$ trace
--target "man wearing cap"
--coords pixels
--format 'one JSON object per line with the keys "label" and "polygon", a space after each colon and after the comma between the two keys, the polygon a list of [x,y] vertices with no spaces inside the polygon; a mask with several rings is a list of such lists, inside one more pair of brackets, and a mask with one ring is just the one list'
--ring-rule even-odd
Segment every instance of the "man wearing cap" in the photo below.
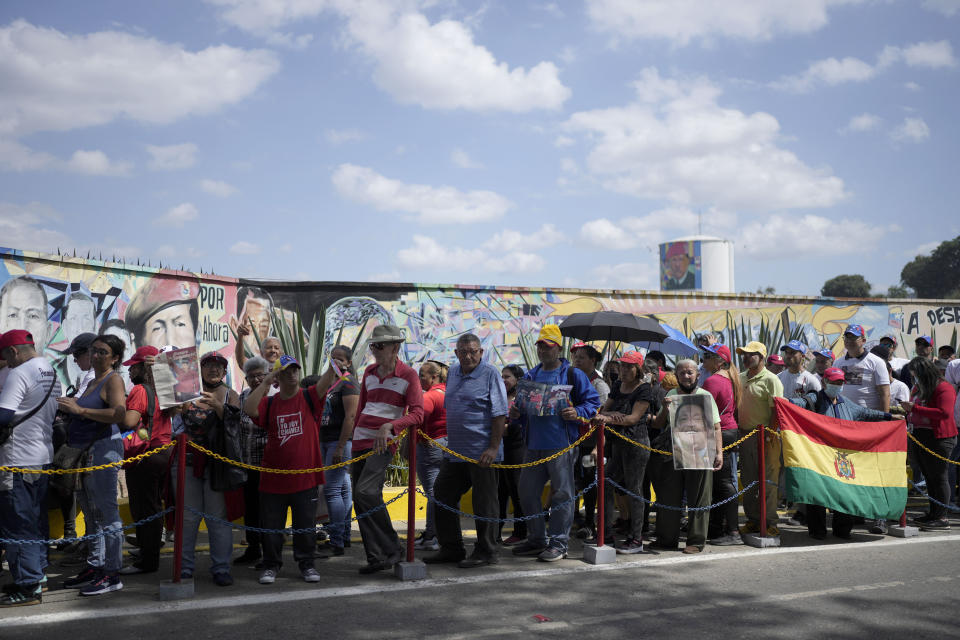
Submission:
{"label": "man wearing cap", "polygon": [[895,355],[898,344],[896,337],[891,334],[880,339],[880,345],[888,348],[890,355],[889,362],[895,374],[899,375],[903,367],[909,363],[909,359],[897,357]]}
{"label": "man wearing cap", "polygon": [[766,365],[767,370],[775,375],[779,375],[786,367],[784,360],[779,354],[772,354],[767,358]]}
{"label": "man wearing cap", "polygon": [[696,288],[696,275],[694,270],[691,266],[691,260],[686,251],[686,242],[676,242],[669,245],[666,254],[667,279],[664,285],[664,290],[687,290]]}
{"label": "man wearing cap", "polygon": [[885,362],[875,355],[868,352],[865,348],[866,337],[864,328],[860,325],[849,325],[844,332],[843,337],[846,353],[833,364],[845,372],[845,394],[847,398],[864,407],[888,413],[890,405],[890,385]]}
{"label": "man wearing cap", "polygon": [[[83,396],[90,381],[94,379],[95,375],[91,365],[90,348],[98,336],[93,333],[81,333],[73,339],[68,348],[63,351],[65,358],[60,361],[56,367],[65,376],[69,383],[67,393],[77,396]],[[70,374],[71,368],[67,366],[67,359],[72,359],[72,365],[79,371],[79,375],[75,377]]]}
{"label": "man wearing cap", "polygon": [[[893,417],[888,413],[873,410],[862,407],[840,394],[844,388],[845,373],[835,366],[825,369],[823,389],[788,398],[792,403],[819,414],[843,420],[864,421],[874,421],[889,420]],[[815,539],[822,540],[826,538],[826,523],[825,506],[807,503],[806,512],[808,534]],[[854,520],[852,516],[833,510],[833,532],[835,536],[844,539],[849,539]]]}
{"label": "man wearing cap", "polygon": [[377,325],[368,342],[375,362],[366,368],[363,374],[353,438],[353,457],[357,458],[370,450],[374,451],[373,455],[354,462],[351,469],[355,512],[359,514],[373,512],[358,521],[364,546],[367,563],[359,568],[360,574],[370,574],[390,568],[401,558],[399,539],[394,529],[387,509],[382,508],[386,469],[392,459],[395,448],[389,439],[408,430],[414,431],[422,425],[424,415],[422,389],[417,372],[399,360],[398,356],[405,337],[401,328],[391,325]]}
{"label": "man wearing cap", "polygon": [[[478,460],[478,464],[468,463],[445,453],[434,487],[436,499],[442,504],[456,506],[465,492],[472,487],[472,502],[476,516],[495,519],[499,516],[499,504],[497,470],[490,468],[490,463],[503,460],[502,436],[505,428],[508,405],[506,390],[499,369],[482,361],[483,352],[479,338],[471,333],[460,335],[454,350],[459,362],[449,369],[444,402],[448,447],[461,455]],[[437,537],[440,547],[438,553],[423,560],[428,563],[457,562],[462,569],[498,563],[497,523],[476,520],[477,541],[472,554],[465,558],[459,515],[441,507],[435,511]]]}
{"label": "man wearing cap", "polygon": [[814,352],[815,365],[814,372],[822,383],[823,374],[826,369],[833,366],[834,358],[833,352],[828,347]]}
{"label": "man wearing cap", "polygon": [[160,348],[167,344],[179,348],[196,346],[196,328],[198,323],[199,311],[197,300],[199,285],[195,282],[182,281],[164,276],[156,275],[137,291],[126,310],[124,318],[127,327],[133,335],[137,346],[151,345]]}
{"label": "man wearing cap", "polygon": [[[741,357],[744,371],[741,375],[741,397],[738,416],[738,424],[742,437],[751,431],[763,427],[777,427],[777,422],[774,407],[774,398],[784,396],[783,385],[778,377],[766,369],[764,365],[767,355],[766,346],[762,343],[754,341],[736,349]],[[759,533],[762,526],[766,528],[767,535],[779,536],[777,506],[779,500],[777,488],[769,484],[765,489],[766,507],[766,523],[760,523],[759,488],[755,487],[743,495],[744,510],[747,521],[741,529],[741,534]],[[781,464],[781,447],[779,438],[762,430],[755,437],[765,437],[765,477],[774,481],[779,477]],[[743,486],[759,480],[759,458],[756,443],[752,440],[740,448],[741,479]]]}
{"label": "man wearing cap", "polygon": [[815,392],[821,390],[821,385],[816,376],[805,369],[804,365],[807,352],[807,346],[798,340],[792,340],[780,348],[786,369],[780,372],[778,376],[783,386],[784,397],[788,398],[799,397],[811,392]]}
{"label": "man wearing cap", "polygon": [[[52,425],[57,409],[57,397],[62,393],[55,372],[47,359],[36,351],[32,334],[23,330],[10,330],[0,336],[0,357],[6,360],[9,371],[0,391],[0,432],[7,440],[0,445],[0,465],[41,470],[53,460]],[[47,533],[40,528],[45,516],[48,476],[34,473],[0,472],[0,538],[31,540],[43,539]],[[6,555],[13,581],[0,597],[0,607],[40,604],[46,561],[45,545],[5,543]]]}
{"label": "man wearing cap", "polygon": [[[131,381],[134,385],[127,397],[123,428],[135,430],[125,442],[128,457],[164,446],[171,441],[172,415],[179,412],[179,408],[161,410],[153,378],[152,365],[159,352],[157,348],[150,345],[138,348],[132,357],[122,364],[128,368]],[[164,509],[162,495],[166,482],[172,449],[167,449],[125,467],[125,476],[132,519],[139,521]],[[155,519],[147,523],[136,527],[136,537],[141,556],[134,563],[121,569],[120,574],[152,573],[158,570],[163,526],[162,519]]]}
{"label": "man wearing cap", "polygon": [[[540,363],[525,374],[524,379],[552,387],[559,385],[571,385],[570,400],[571,405],[561,410],[560,414],[547,416],[526,415],[527,450],[524,462],[532,462],[546,458],[569,446],[578,439],[580,419],[589,421],[596,413],[600,406],[598,394],[586,375],[560,356],[561,335],[558,325],[542,326],[536,345]],[[529,520],[527,540],[514,548],[513,554],[523,556],[535,556],[542,561],[555,561],[566,557],[570,531],[574,514],[574,463],[579,451],[571,449],[549,462],[522,468],[519,485],[520,500],[525,514],[537,514],[543,511],[541,496],[548,479],[552,487],[549,532],[542,516]],[[520,417],[520,411],[514,405],[510,413],[515,419]]]}

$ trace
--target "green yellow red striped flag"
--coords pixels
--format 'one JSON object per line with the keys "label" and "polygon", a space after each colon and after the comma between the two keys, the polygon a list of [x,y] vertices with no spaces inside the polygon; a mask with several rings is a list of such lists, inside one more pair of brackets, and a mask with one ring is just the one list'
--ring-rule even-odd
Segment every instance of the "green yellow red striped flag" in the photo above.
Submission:
{"label": "green yellow red striped flag", "polygon": [[907,498],[906,454],[907,448],[907,434],[905,421],[862,422],[842,420],[805,410],[781,398],[776,398],[776,409],[780,423],[787,499],[797,503],[821,505],[844,513],[870,518],[898,519],[903,513]]}

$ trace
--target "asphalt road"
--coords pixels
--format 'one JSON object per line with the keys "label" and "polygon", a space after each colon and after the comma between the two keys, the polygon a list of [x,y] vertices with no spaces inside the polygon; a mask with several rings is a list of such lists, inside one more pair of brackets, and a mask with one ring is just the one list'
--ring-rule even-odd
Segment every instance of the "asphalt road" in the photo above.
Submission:
{"label": "asphalt road", "polygon": [[87,600],[55,587],[59,578],[51,567],[51,589],[39,606],[0,611],[0,639],[9,640],[57,635],[71,640],[166,637],[268,639],[332,636],[344,640],[355,638],[500,638],[533,634],[539,637],[685,637],[695,634],[711,637],[870,639],[885,638],[947,638],[960,636],[960,532],[954,531],[904,540],[856,531],[852,542],[814,542],[799,529],[785,529],[781,549],[724,548],[693,556],[672,552],[619,557],[616,565],[593,566],[581,562],[579,544],[571,549],[571,558],[551,565],[508,555],[498,566],[468,570],[432,565],[426,582],[401,582],[389,574],[358,576],[359,544],[346,556],[317,563],[325,579],[317,585],[304,584],[289,561],[274,586],[256,584],[257,571],[244,568],[234,570],[235,586],[220,589],[198,570],[194,599],[167,603],[156,600],[158,575],[124,577],[124,591]]}

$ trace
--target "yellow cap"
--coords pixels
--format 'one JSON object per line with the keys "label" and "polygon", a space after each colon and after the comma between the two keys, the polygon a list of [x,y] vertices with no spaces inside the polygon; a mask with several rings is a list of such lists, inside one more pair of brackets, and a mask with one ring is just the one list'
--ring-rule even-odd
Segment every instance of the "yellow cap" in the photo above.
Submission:
{"label": "yellow cap", "polygon": [[756,341],[752,341],[742,347],[738,347],[736,350],[738,354],[742,355],[746,353],[759,353],[765,359],[767,356],[767,348],[763,343]]}
{"label": "yellow cap", "polygon": [[551,342],[557,346],[560,346],[562,342],[562,336],[558,326],[554,324],[547,324],[542,327],[538,337],[537,342],[543,341],[547,341]]}

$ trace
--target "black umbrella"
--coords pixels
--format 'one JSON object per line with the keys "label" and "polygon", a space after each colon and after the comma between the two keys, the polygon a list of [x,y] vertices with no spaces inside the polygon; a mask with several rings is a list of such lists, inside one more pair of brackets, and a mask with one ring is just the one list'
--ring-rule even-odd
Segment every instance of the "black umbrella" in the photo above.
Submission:
{"label": "black umbrella", "polygon": [[562,335],[586,341],[601,340],[628,342],[649,341],[660,342],[667,338],[668,334],[655,320],[645,317],[639,317],[628,313],[612,311],[600,311],[589,313],[576,313],[567,317],[559,326]]}

